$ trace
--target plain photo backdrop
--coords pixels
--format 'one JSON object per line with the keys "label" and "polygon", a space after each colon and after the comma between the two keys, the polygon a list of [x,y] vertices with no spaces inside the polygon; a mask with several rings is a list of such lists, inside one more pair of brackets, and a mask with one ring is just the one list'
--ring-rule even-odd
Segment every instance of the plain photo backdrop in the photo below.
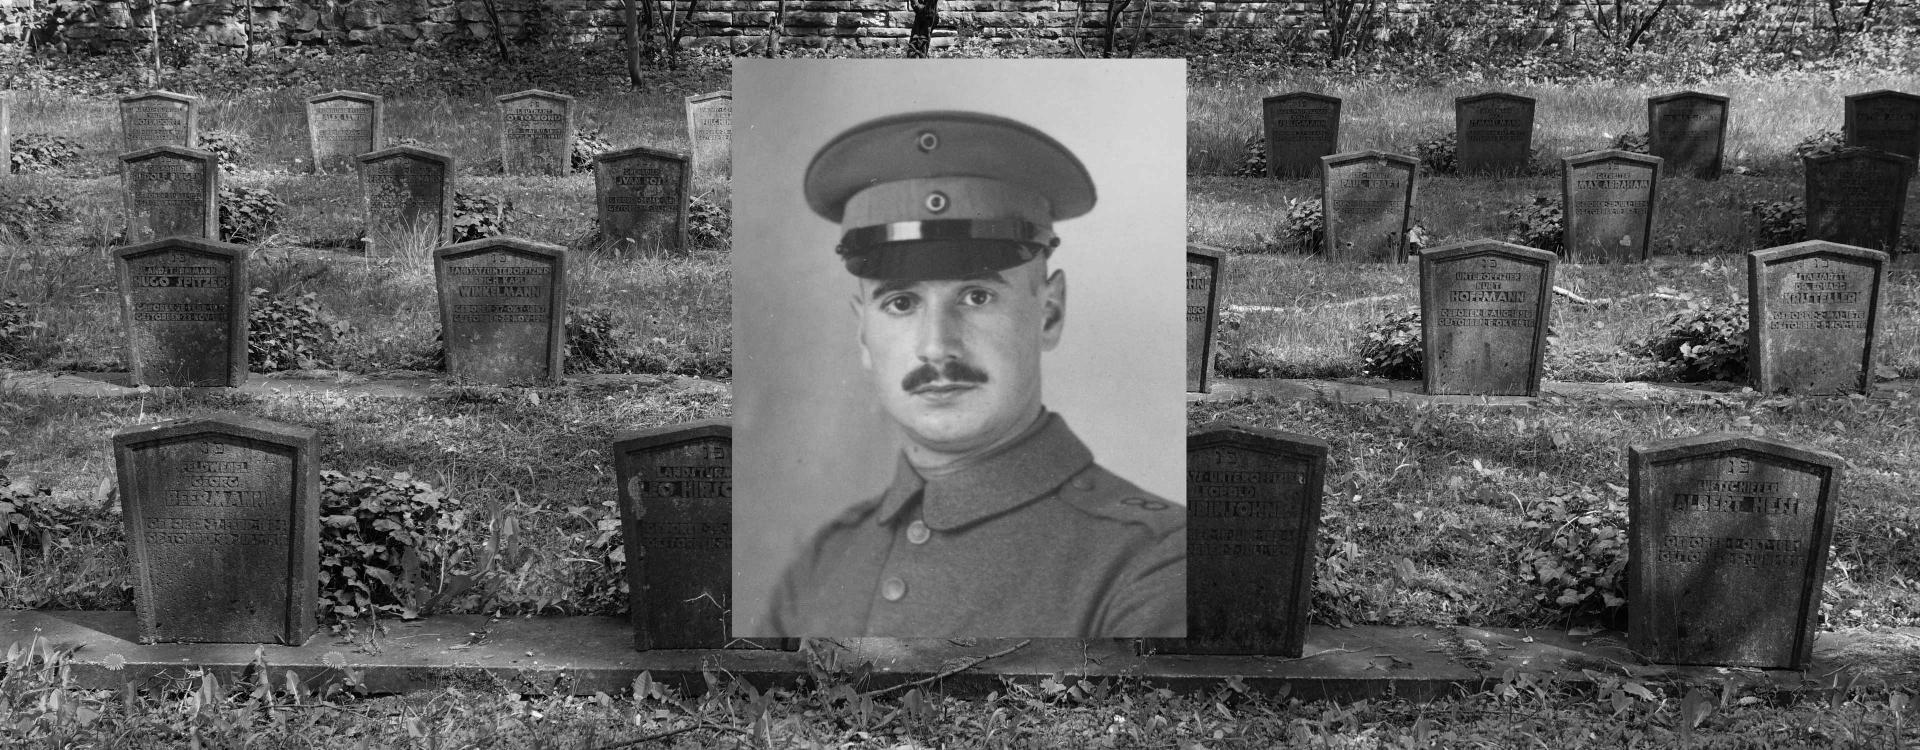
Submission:
{"label": "plain photo backdrop", "polygon": [[929,110],[967,110],[1008,117],[1043,131],[1070,149],[1088,168],[1098,199],[1091,213],[1054,225],[1061,242],[1049,264],[1067,275],[1066,321],[1062,342],[1043,359],[1043,397],[1047,408],[1062,415],[1103,466],[1155,494],[1179,503],[1185,496],[1184,294],[1185,202],[1185,62],[1180,60],[737,60],[733,67],[734,129],[732,144],[734,411],[733,635],[758,636],[771,590],[793,558],[821,526],[854,504],[878,495],[891,480],[903,437],[879,405],[858,355],[855,316],[847,303],[858,287],[834,251],[842,229],[809,210],[801,189],[805,168],[822,145],[852,126],[886,115]]}

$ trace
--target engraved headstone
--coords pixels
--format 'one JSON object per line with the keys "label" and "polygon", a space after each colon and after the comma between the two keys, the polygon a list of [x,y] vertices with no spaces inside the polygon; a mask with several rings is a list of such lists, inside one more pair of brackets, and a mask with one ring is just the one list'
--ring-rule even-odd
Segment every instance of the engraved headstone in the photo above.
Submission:
{"label": "engraved headstone", "polygon": [[1415,193],[1415,176],[1420,161],[1411,157],[1369,150],[1324,157],[1322,194],[1325,252],[1330,261],[1404,263],[1407,259],[1407,236]]}
{"label": "engraved headstone", "polygon": [[1563,158],[1564,243],[1569,260],[1582,263],[1620,263],[1643,262],[1651,258],[1651,236],[1657,203],[1661,158],[1618,150],[1607,150]]}
{"label": "engraved headstone", "polygon": [[238,387],[244,384],[248,373],[248,290],[244,247],[200,238],[172,237],[115,250],[131,381],[133,385]]}
{"label": "engraved headstone", "polygon": [[710,420],[618,435],[613,449],[626,550],[631,618],[637,650],[719,648],[728,645],[732,579],[732,439],[729,421]]}
{"label": "engraved headstone", "polygon": [[1160,652],[1301,656],[1311,607],[1324,474],[1329,446],[1310,436],[1215,422],[1188,436],[1187,476],[1188,554],[1187,636],[1183,639],[1149,639],[1147,645]]}
{"label": "engraved headstone", "polygon": [[1688,91],[1649,98],[1647,104],[1649,131],[1649,153],[1665,160],[1663,173],[1705,179],[1717,179],[1721,172],[1728,115],[1728,97]]}
{"label": "engraved headstone", "polygon": [[317,174],[333,173],[349,174],[354,172],[358,164],[356,156],[377,151],[383,142],[384,101],[382,97],[353,91],[332,91],[307,99],[307,116],[313,172]]}
{"label": "engraved headstone", "polygon": [[144,242],[172,236],[182,236],[218,239],[219,235],[217,202],[220,178],[216,157],[207,152],[175,146],[159,146],[121,156],[127,220],[126,235],[127,242]]}
{"label": "engraved headstone", "polygon": [[1314,176],[1322,167],[1322,157],[1337,153],[1342,99],[1307,91],[1265,97],[1262,101],[1262,118],[1264,126],[1269,177],[1278,178],[1304,178]]}
{"label": "engraved headstone", "polygon": [[1531,153],[1535,108],[1535,100],[1528,97],[1503,93],[1486,93],[1477,95],[1457,98],[1455,104],[1457,168],[1461,174],[1519,174],[1527,168]]}
{"label": "engraved headstone", "polygon": [[1420,255],[1420,282],[1426,392],[1431,395],[1538,395],[1545,350],[1556,256],[1551,252],[1490,240],[1478,240],[1435,248]]}
{"label": "engraved headstone", "polygon": [[1869,148],[1912,158],[1920,158],[1920,96],[1888,90],[1870,92],[1846,96],[1843,132],[1845,146]]}
{"label": "engraved headstone", "polygon": [[198,145],[197,119],[199,99],[194,97],[167,91],[151,91],[146,93],[120,98],[120,106],[124,151],[134,152],[160,146],[191,148]]}
{"label": "engraved headstone", "polygon": [[1656,663],[1804,670],[1810,659],[1834,517],[1834,504],[1845,461],[1838,456],[1766,438],[1730,433],[1715,433],[1629,448],[1629,648]]}
{"label": "engraved headstone", "polygon": [[718,91],[699,95],[688,96],[685,101],[688,135],[694,163],[701,168],[712,165],[723,171],[730,171],[730,144],[732,132],[732,97],[730,91]]}
{"label": "engraved headstone", "polygon": [[630,249],[648,252],[661,251],[677,252],[686,248],[686,236],[690,174],[688,157],[680,154],[644,147],[636,147],[601,154],[596,157],[595,178],[598,198],[600,230],[604,239]]}
{"label": "engraved headstone", "polygon": [[1190,243],[1187,248],[1186,283],[1186,381],[1186,391],[1206,393],[1214,348],[1213,343],[1218,312],[1218,292],[1226,255],[1222,249]]}
{"label": "engraved headstone", "polygon": [[400,146],[358,156],[363,195],[364,220],[367,234],[379,251],[415,244],[425,247],[437,246],[451,241],[455,166],[453,157],[424,149]]}
{"label": "engraved headstone", "polygon": [[1749,368],[1756,390],[1769,394],[1781,391],[1802,394],[1865,393],[1872,388],[1878,316],[1878,297],[1888,258],[1886,253],[1822,241],[1809,241],[1749,253]]}
{"label": "engraved headstone", "polygon": [[449,376],[467,382],[498,384],[536,382],[549,383],[561,380],[565,345],[566,283],[566,251],[559,247],[515,239],[494,237],[441,247],[433,253],[446,354],[446,366]]}
{"label": "engraved headstone", "polygon": [[139,641],[303,644],[316,626],[319,510],[316,431],[250,417],[221,415],[138,426],[119,431],[113,438],[120,497],[133,574]]}
{"label": "engraved headstone", "polygon": [[500,133],[501,153],[505,173],[509,175],[544,175],[563,176],[569,173],[574,128],[573,119],[574,97],[540,90],[527,90],[497,97],[501,126]]}
{"label": "engraved headstone", "polygon": [[1838,152],[1804,159],[1805,175],[1806,237],[1892,253],[1898,245],[1908,184],[1916,166],[1912,158],[1868,149],[1844,149]]}

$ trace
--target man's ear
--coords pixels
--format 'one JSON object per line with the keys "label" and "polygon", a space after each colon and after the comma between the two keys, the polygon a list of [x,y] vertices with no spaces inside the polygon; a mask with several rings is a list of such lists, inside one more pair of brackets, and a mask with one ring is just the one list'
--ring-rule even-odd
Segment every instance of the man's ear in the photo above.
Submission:
{"label": "man's ear", "polygon": [[855,330],[856,334],[856,342],[860,352],[860,357],[863,368],[871,370],[873,365],[870,353],[865,343],[865,329],[866,317],[863,312],[862,303],[862,295],[859,290],[848,299],[849,309],[854,315],[857,323]]}
{"label": "man's ear", "polygon": [[1051,351],[1058,345],[1064,328],[1066,312],[1067,285],[1063,270],[1055,269],[1046,281],[1042,299],[1043,308],[1042,351]]}

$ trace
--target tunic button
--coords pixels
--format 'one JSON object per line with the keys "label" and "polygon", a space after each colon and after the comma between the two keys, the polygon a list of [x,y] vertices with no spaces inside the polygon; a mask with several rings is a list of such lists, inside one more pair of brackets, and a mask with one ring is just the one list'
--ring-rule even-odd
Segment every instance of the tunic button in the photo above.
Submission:
{"label": "tunic button", "polygon": [[924,544],[930,537],[930,530],[922,520],[913,520],[907,528],[907,537],[910,542],[914,544]]}
{"label": "tunic button", "polygon": [[892,577],[885,580],[882,585],[882,597],[889,601],[898,601],[904,597],[906,593],[907,587],[906,583],[901,579],[897,577]]}
{"label": "tunic button", "polygon": [[1073,488],[1082,491],[1088,491],[1092,489],[1094,484],[1091,479],[1084,477],[1076,477],[1069,483]]}

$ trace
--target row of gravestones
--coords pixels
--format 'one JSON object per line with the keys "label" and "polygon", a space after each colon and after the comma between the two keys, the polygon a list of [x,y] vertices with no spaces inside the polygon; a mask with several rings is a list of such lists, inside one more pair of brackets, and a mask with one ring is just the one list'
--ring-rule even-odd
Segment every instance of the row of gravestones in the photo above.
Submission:
{"label": "row of gravestones", "polygon": [[[1629,637],[1632,648],[1656,662],[1803,669],[1809,659],[1843,461],[1831,454],[1761,438],[1721,433],[1629,448]],[[318,519],[316,431],[255,418],[219,416],[128,428],[112,439],[134,574],[139,638],[144,642],[305,642],[316,626]],[[1215,424],[1188,437],[1188,629],[1184,639],[1149,639],[1145,647],[1157,652],[1301,656],[1310,609],[1328,444],[1311,436]],[[721,420],[621,435],[612,444],[623,529],[636,649],[728,648],[732,545],[731,427]]]}
{"label": "row of gravestones", "polygon": [[[1664,172],[1715,180],[1721,172],[1730,99],[1723,96],[1687,91],[1647,99],[1648,151],[1664,160]],[[1456,156],[1458,171],[1465,174],[1512,174],[1524,171],[1531,154],[1536,100],[1524,96],[1496,92],[1455,98]],[[1342,99],[1312,92],[1293,92],[1263,98],[1262,113],[1269,176],[1280,178],[1310,177],[1322,168],[1321,158],[1337,153]],[[1892,153],[1911,159],[1920,158],[1920,96],[1885,89],[1844,97],[1844,145]]]}
{"label": "row of gravestones", "polygon": [[[1866,393],[1872,388],[1880,295],[1889,255],[1878,251],[1824,241],[1809,241],[1748,253],[1748,364],[1755,389],[1764,393]],[[1419,282],[1426,393],[1433,395],[1539,395],[1557,259],[1551,252],[1483,239],[1436,248],[1420,255]],[[1187,260],[1187,391],[1206,392],[1225,253],[1212,247],[1189,245]]]}

